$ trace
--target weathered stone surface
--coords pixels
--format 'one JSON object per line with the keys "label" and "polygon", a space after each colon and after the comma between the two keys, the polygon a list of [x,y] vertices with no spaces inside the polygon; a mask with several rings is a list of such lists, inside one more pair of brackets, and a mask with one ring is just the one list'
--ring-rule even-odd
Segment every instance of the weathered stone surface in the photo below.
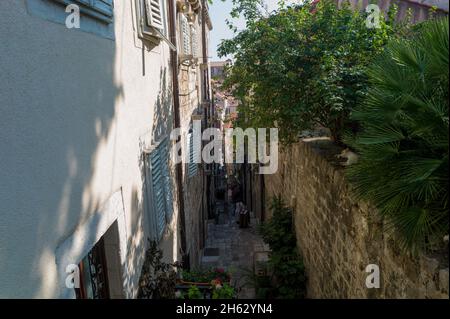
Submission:
{"label": "weathered stone surface", "polygon": [[449,268],[445,268],[447,269],[441,269],[439,272],[439,287],[442,293],[447,294],[448,294],[449,288]]}
{"label": "weathered stone surface", "polygon": [[[330,142],[322,139],[318,141],[299,142],[280,153],[280,166],[277,174],[265,176],[266,194],[266,211],[270,218],[269,204],[272,197],[281,194],[286,203],[292,203],[295,212],[294,221],[297,237],[298,245],[303,255],[308,276],[308,297],[313,298],[448,298],[448,265],[441,265],[437,259],[425,256],[414,258],[402,255],[395,242],[383,230],[383,222],[376,210],[370,203],[357,201],[352,194],[349,186],[346,182],[342,167],[333,162],[333,152],[340,153]],[[380,289],[368,289],[365,284],[367,276],[366,267],[370,264],[377,264],[380,269]]]}

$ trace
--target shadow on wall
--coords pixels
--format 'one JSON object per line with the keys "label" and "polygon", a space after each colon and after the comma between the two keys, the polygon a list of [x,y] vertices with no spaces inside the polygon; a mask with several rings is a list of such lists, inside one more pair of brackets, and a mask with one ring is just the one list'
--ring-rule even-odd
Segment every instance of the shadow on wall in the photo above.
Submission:
{"label": "shadow on wall", "polygon": [[[104,199],[115,191],[113,176],[116,164],[118,132],[117,111],[125,96],[120,77],[127,57],[118,57],[117,45],[124,42],[124,34],[116,34],[115,42],[29,16],[25,10],[23,1],[0,1],[0,38],[4,44],[0,48],[0,113],[1,158],[0,177],[0,200],[1,204],[0,223],[0,297],[30,297],[51,298],[59,295],[56,281],[58,277],[54,254],[57,246],[73,233],[77,226],[98,210]],[[128,241],[129,257],[140,252],[143,239],[133,235]],[[133,234],[143,227],[142,215],[133,222]],[[142,211],[138,198],[137,191],[133,188],[132,195],[137,204],[131,210]],[[105,167],[97,167],[99,160],[108,162],[108,175],[104,173]],[[126,30],[129,26],[115,25],[116,30]],[[128,265],[128,272],[141,271]],[[93,192],[102,189],[102,195]],[[12,35],[20,34],[20,39]]]}
{"label": "shadow on wall", "polygon": [[[146,251],[148,248],[149,239],[144,236],[143,229],[149,229],[149,218],[148,213],[154,213],[148,207],[151,203],[152,199],[146,188],[147,168],[145,162],[146,151],[153,145],[159,142],[164,138],[169,136],[172,129],[172,96],[167,84],[167,68],[161,68],[160,73],[160,86],[155,104],[151,106],[154,110],[153,117],[153,127],[151,133],[152,140],[150,142],[140,141],[138,161],[141,181],[141,190],[132,189],[132,201],[130,209],[131,219],[131,233],[127,243],[129,257],[126,264],[121,267],[127,270],[125,281],[125,291],[132,291],[135,296],[137,293],[137,286],[135,281],[140,275],[144,261]],[[177,228],[167,228],[164,238],[168,245],[177,245],[172,241],[177,238],[174,234]],[[176,257],[172,247],[167,247],[164,251],[164,257],[169,260],[173,261]],[[175,190],[174,176],[172,176],[173,183],[173,190]],[[169,226],[171,221],[168,221]],[[175,197],[175,191],[173,193]]]}

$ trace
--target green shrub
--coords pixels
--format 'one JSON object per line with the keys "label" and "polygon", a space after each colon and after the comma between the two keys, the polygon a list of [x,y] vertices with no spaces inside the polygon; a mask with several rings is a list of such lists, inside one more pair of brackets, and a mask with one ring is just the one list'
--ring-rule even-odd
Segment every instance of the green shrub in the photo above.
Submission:
{"label": "green shrub", "polygon": [[270,245],[271,251],[269,258],[269,264],[273,277],[270,281],[272,287],[266,287],[267,281],[262,285],[255,279],[256,286],[262,290],[257,292],[260,294],[272,294],[279,298],[292,299],[304,298],[306,278],[304,266],[302,259],[298,252],[295,233],[293,226],[292,210],[285,205],[280,197],[273,199],[271,208],[273,212],[272,218],[260,226],[259,231],[266,243]]}
{"label": "green shrub", "polygon": [[347,174],[358,196],[374,203],[386,218],[389,229],[393,227],[399,235],[402,248],[414,252],[441,242],[443,237],[448,231],[449,220],[448,195],[449,89],[449,33],[448,18],[436,21],[428,21],[419,27],[418,34],[410,39],[396,40],[389,43],[384,54],[369,68],[370,89],[362,104],[353,111],[352,118],[361,124],[363,131],[355,137],[346,139],[360,154],[359,162],[348,169]]}
{"label": "green shrub", "polygon": [[296,251],[296,238],[295,233],[293,230],[293,218],[291,209],[284,205],[284,204],[280,196],[273,199],[270,209],[272,210],[273,214],[272,218],[259,226],[259,232],[264,240],[270,247],[272,251],[275,251],[289,255]]}
{"label": "green shrub", "polygon": [[188,282],[205,283],[209,283],[214,280],[218,280],[223,283],[230,281],[230,274],[223,269],[219,268],[212,268],[210,269],[201,269],[193,270],[189,271],[183,270],[182,276],[184,281]]}
{"label": "green shrub", "polygon": [[193,285],[189,288],[188,293],[187,295],[188,299],[203,299],[204,297],[199,288],[198,287]]}
{"label": "green shrub", "polygon": [[227,284],[222,284],[224,285],[220,287],[216,287],[213,291],[212,299],[233,299],[235,296],[235,289]]}

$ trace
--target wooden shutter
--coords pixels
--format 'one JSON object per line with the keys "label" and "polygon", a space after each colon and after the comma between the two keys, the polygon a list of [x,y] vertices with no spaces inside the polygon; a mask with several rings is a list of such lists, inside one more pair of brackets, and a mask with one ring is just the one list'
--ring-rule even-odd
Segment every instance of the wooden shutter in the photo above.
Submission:
{"label": "wooden shutter", "polygon": [[165,213],[167,224],[171,220],[173,213],[173,202],[172,181],[170,171],[169,161],[170,155],[170,144],[167,139],[166,139],[161,146],[162,150],[164,153],[163,170],[164,184],[164,188],[166,204],[166,209]]}
{"label": "wooden shutter", "polygon": [[113,13],[113,0],[52,0],[66,5],[73,4],[79,4],[81,13],[97,19],[103,22],[108,23],[112,23]]}
{"label": "wooden shutter", "polygon": [[96,10],[100,12],[106,16],[111,17],[113,16],[113,0],[90,0],[92,1],[91,6]]}
{"label": "wooden shutter", "polygon": [[154,208],[156,217],[156,230],[158,239],[162,238],[166,224],[166,201],[164,187],[164,172],[163,174],[164,166],[164,158],[160,147],[159,147],[153,151],[150,157],[151,161],[152,175],[152,180]]}
{"label": "wooden shutter", "polygon": [[197,32],[195,26],[192,26],[191,28],[192,46],[192,53],[194,57],[199,57],[199,52],[198,37]]}
{"label": "wooden shutter", "polygon": [[188,173],[189,177],[193,177],[197,174],[198,166],[196,162],[196,161],[198,154],[198,145],[197,141],[194,141],[194,137],[193,133],[189,133],[188,136],[189,160],[188,169]]}
{"label": "wooden shutter", "polygon": [[145,9],[147,25],[161,30],[163,29],[163,18],[160,0],[144,0],[145,2]]}
{"label": "wooden shutter", "polygon": [[147,156],[147,164],[148,166],[146,180],[147,178],[148,214],[150,233],[150,237],[157,240],[161,239],[164,233],[167,223],[172,218],[173,212],[173,196],[169,162],[169,141],[166,139]]}
{"label": "wooden shutter", "polygon": [[190,29],[187,17],[183,14],[181,14],[181,26],[182,42],[183,54],[186,55],[190,55],[191,53],[191,46]]}

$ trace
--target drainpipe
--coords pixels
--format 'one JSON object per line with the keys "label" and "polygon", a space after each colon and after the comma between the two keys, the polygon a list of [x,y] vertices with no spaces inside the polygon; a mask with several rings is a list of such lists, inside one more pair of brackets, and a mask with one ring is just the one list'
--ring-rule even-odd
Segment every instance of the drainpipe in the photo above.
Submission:
{"label": "drainpipe", "polygon": [[[187,251],[186,229],[184,197],[183,177],[182,168],[182,163],[176,163],[176,178],[178,194],[179,220],[181,243],[181,248],[183,259],[185,258]],[[170,60],[172,73],[173,95],[173,102],[174,124],[175,128],[181,128],[180,119],[179,81],[178,76],[178,50],[171,50],[170,55]],[[177,44],[176,31],[176,12],[174,4],[174,0],[168,0],[169,20],[168,18],[170,40],[173,44]],[[181,137],[179,137],[176,143],[180,142]]]}

